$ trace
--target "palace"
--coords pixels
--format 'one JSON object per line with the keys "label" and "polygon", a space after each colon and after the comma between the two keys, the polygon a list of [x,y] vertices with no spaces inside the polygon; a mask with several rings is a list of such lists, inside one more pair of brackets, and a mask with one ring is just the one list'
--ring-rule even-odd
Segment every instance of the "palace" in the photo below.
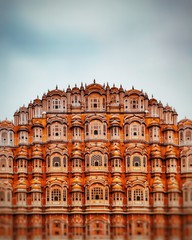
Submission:
{"label": "palace", "polygon": [[177,112],[169,106],[164,106],[154,98],[150,99],[146,93],[135,89],[125,90],[121,87],[102,86],[94,81],[93,84],[77,86],[63,90],[56,89],[49,91],[40,98],[34,99],[27,107],[23,106],[14,114],[14,123],[6,120],[0,122],[0,239],[32,240],[49,239],[74,239],[79,240],[83,239],[152,240],[187,240],[192,239],[192,120],[186,119],[177,122]]}

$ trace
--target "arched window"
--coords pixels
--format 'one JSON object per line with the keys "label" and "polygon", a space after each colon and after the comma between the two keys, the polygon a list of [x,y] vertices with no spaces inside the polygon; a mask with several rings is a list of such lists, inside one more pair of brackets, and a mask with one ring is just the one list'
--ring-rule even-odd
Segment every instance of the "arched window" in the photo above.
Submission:
{"label": "arched window", "polygon": [[53,189],[51,193],[51,197],[52,201],[61,201],[61,193],[60,189],[54,188],[56,189]]}
{"label": "arched window", "polygon": [[92,187],[91,194],[91,199],[94,200],[103,200],[103,189],[100,187],[94,187],[93,189]]}
{"label": "arched window", "polygon": [[42,129],[40,128],[35,127],[33,131],[33,140],[36,141],[42,141]]}
{"label": "arched window", "polygon": [[146,157],[144,155],[143,160],[143,167],[147,166],[146,165]]}
{"label": "arched window", "polygon": [[129,126],[130,125],[126,124],[124,129],[125,133],[125,137],[128,137],[129,135]]}
{"label": "arched window", "polygon": [[14,134],[11,130],[11,132],[9,132],[10,140],[10,145],[13,145],[14,141]]}
{"label": "arched window", "polygon": [[19,143],[28,143],[28,132],[22,131],[20,131],[19,134]]}
{"label": "arched window", "polygon": [[67,157],[65,155],[63,158],[63,167],[66,167],[67,165]]}
{"label": "arched window", "polygon": [[91,110],[101,109],[100,108],[100,102],[99,98],[91,98]]}
{"label": "arched window", "polygon": [[56,99],[58,98],[54,99],[53,100],[52,102],[53,110],[59,110],[61,107],[61,103],[60,99]]}
{"label": "arched window", "polygon": [[66,102],[68,101],[64,100],[63,101],[63,110],[66,111]]}
{"label": "arched window", "polygon": [[141,160],[139,156],[134,156],[133,159],[133,166],[137,167],[141,166]]}
{"label": "arched window", "polygon": [[91,124],[91,135],[98,136],[96,135],[101,135],[101,124],[99,122],[93,121],[95,122]]}
{"label": "arched window", "polygon": [[28,118],[27,117],[27,113],[23,112],[20,112],[19,123],[19,124],[23,125],[21,124],[27,124]]}
{"label": "arched window", "polygon": [[131,134],[132,138],[138,138],[140,135],[140,130],[139,132],[140,128],[140,125],[136,123],[132,123],[134,124],[131,124]]}
{"label": "arched window", "polygon": [[89,194],[90,194],[89,188],[87,188],[86,191],[86,197],[88,201],[90,198]]}
{"label": "arched window", "polygon": [[192,166],[192,156],[188,157],[188,165],[191,170]]}
{"label": "arched window", "polygon": [[187,130],[186,133],[186,141],[189,142],[191,141],[192,137],[191,138],[192,133],[191,135],[191,130]]}
{"label": "arched window", "polygon": [[54,137],[60,137],[61,135],[61,128],[60,124],[56,124],[52,125],[52,133]]}
{"label": "arched window", "polygon": [[183,131],[179,132],[180,143],[181,142],[183,142]]}
{"label": "arched window", "polygon": [[51,128],[50,124],[47,128],[49,138],[51,135]]}
{"label": "arched window", "polygon": [[65,126],[63,126],[63,136],[66,137],[67,135],[67,127]]}
{"label": "arched window", "polygon": [[91,156],[91,166],[102,166],[102,156],[98,154],[95,154]]}
{"label": "arched window", "polygon": [[47,160],[48,167],[50,167],[50,157],[48,157]]}
{"label": "arched window", "polygon": [[66,202],[67,200],[67,193],[66,189],[63,189],[63,201]]}
{"label": "arched window", "polygon": [[108,200],[108,194],[109,192],[107,186],[105,189],[105,200]]}
{"label": "arched window", "polygon": [[60,167],[61,166],[61,162],[60,157],[54,157],[52,161],[53,163],[53,167]]}
{"label": "arched window", "polygon": [[87,123],[85,126],[85,135],[88,136],[89,134],[89,127]]}
{"label": "arched window", "polygon": [[10,202],[11,200],[11,193],[10,189],[7,193],[7,201]]}
{"label": "arched window", "polygon": [[181,157],[182,163],[182,167],[185,168],[186,166],[186,158],[184,156],[182,159]]}
{"label": "arched window", "polygon": [[75,94],[73,95],[72,96],[72,105],[73,107],[77,107],[80,106],[80,95]]}
{"label": "arched window", "polygon": [[4,202],[5,200],[5,194],[3,190],[1,191],[0,192],[0,202]]}
{"label": "arched window", "polygon": [[145,126],[143,124],[141,127],[141,136],[144,137],[145,135]]}
{"label": "arched window", "polygon": [[50,192],[48,187],[46,193],[47,198],[47,202],[49,202],[50,198]]}
{"label": "arched window", "polygon": [[34,118],[40,118],[41,116],[41,106],[35,106],[34,111]]}
{"label": "arched window", "polygon": [[143,201],[143,190],[139,188],[135,188],[137,189],[134,189],[134,201]]}
{"label": "arched window", "polygon": [[127,111],[128,111],[129,107],[128,106],[129,102],[128,98],[125,98],[124,101],[124,110]]}
{"label": "arched window", "polygon": [[139,107],[138,103],[138,99],[137,98],[134,98],[130,99],[130,108],[133,110],[138,110],[138,105]]}
{"label": "arched window", "polygon": [[106,103],[106,101],[104,97],[103,99],[103,109],[105,109]]}
{"label": "arched window", "polygon": [[1,144],[3,145],[7,145],[8,143],[8,133],[6,131],[2,131],[1,134]]}
{"label": "arched window", "polygon": [[127,167],[130,167],[130,157],[128,155],[127,160]]}

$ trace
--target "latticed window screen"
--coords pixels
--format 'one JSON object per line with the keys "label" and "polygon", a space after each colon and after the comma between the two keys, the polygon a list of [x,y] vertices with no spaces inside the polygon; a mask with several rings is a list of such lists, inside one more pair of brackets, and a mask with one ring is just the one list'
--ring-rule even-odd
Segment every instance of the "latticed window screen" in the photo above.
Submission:
{"label": "latticed window screen", "polygon": [[81,201],[81,193],[77,192],[74,192],[72,195],[73,202],[74,201]]}
{"label": "latticed window screen", "polygon": [[96,187],[92,189],[91,192],[91,196],[92,200],[103,200],[103,189],[99,187]]}
{"label": "latticed window screen", "polygon": [[187,141],[191,141],[192,136],[191,138],[192,135],[190,130],[186,131],[186,139]]}
{"label": "latticed window screen", "polygon": [[49,201],[49,195],[50,193],[48,187],[47,189],[47,201]]}
{"label": "latticed window screen", "polygon": [[60,157],[54,157],[53,160],[53,166],[56,167],[57,167],[61,166],[61,162]]}
{"label": "latticed window screen", "polygon": [[133,166],[141,166],[141,161],[139,156],[134,156],[133,159]]}
{"label": "latticed window screen", "polygon": [[102,166],[102,156],[98,154],[95,154],[91,156],[91,165],[94,166]]}
{"label": "latticed window screen", "polygon": [[61,129],[60,125],[56,124],[58,125],[54,125],[53,128],[53,136],[57,136],[55,137],[61,136]]}
{"label": "latticed window screen", "polygon": [[100,108],[100,100],[98,98],[94,98],[92,99],[91,100],[91,108],[97,109],[95,108]]}
{"label": "latticed window screen", "polygon": [[127,167],[130,167],[130,157],[128,155],[127,160]]}
{"label": "latticed window screen", "polygon": [[146,157],[144,155],[143,160],[143,165],[145,168],[146,164]]}
{"label": "latticed window screen", "polygon": [[63,126],[63,136],[66,137],[67,133],[67,127],[65,126]]}
{"label": "latticed window screen", "polygon": [[58,189],[53,189],[52,192],[51,197],[53,202],[54,201],[61,201],[61,191]]}
{"label": "latticed window screen", "polygon": [[132,125],[131,128],[131,135],[134,136],[139,136],[140,135],[139,130],[139,126],[135,124],[136,125]]}
{"label": "latticed window screen", "polygon": [[128,200],[131,201],[132,199],[131,190],[129,188],[128,193]]}
{"label": "latticed window screen", "polygon": [[145,192],[145,201],[148,201],[148,189],[146,189]]}
{"label": "latticed window screen", "polygon": [[67,165],[67,157],[65,155],[63,158],[63,166],[66,167]]}
{"label": "latticed window screen", "polygon": [[53,102],[53,109],[60,109],[61,105],[61,101],[58,99],[54,99]]}
{"label": "latticed window screen", "polygon": [[106,186],[105,191],[105,200],[108,200],[108,188]]}
{"label": "latticed window screen", "polygon": [[63,201],[66,201],[67,199],[66,193],[66,189],[64,189],[63,192]]}
{"label": "latticed window screen", "polygon": [[94,135],[101,135],[101,127],[99,123],[95,123],[91,125],[91,134]]}
{"label": "latticed window screen", "polygon": [[135,189],[134,192],[134,201],[143,201],[143,190],[139,189]]}
{"label": "latticed window screen", "polygon": [[87,188],[86,190],[87,200],[89,200],[89,189]]}

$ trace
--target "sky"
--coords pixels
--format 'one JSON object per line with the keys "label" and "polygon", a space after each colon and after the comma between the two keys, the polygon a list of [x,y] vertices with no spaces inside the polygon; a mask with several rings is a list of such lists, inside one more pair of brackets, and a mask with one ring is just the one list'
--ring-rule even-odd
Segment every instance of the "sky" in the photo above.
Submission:
{"label": "sky", "polygon": [[168,104],[177,110],[179,120],[186,118],[192,119],[192,0],[76,0],[0,0],[0,120],[8,119],[13,120],[14,112],[24,105],[28,106],[29,102],[53,89],[58,85],[58,89],[66,89],[70,83],[71,88],[77,85],[93,83],[94,78],[100,85],[108,82],[111,87],[115,84],[118,88],[121,83],[125,91],[133,88],[147,92],[149,98],[154,97],[164,105]]}

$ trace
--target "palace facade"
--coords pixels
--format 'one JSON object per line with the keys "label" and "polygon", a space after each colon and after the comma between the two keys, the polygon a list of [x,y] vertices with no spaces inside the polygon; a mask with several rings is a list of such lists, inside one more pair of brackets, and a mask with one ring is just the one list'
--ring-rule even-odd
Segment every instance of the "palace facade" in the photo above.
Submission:
{"label": "palace facade", "polygon": [[120,87],[101,86],[94,81],[92,84],[63,90],[55,89],[29,103],[28,107],[22,106],[14,115],[14,123],[7,120],[0,122],[0,239],[36,240],[45,239],[87,239],[152,240],[187,240],[192,239],[192,120],[186,119],[177,122],[177,112],[169,106],[164,106],[154,98],[150,99],[146,93],[133,88],[127,91]]}

